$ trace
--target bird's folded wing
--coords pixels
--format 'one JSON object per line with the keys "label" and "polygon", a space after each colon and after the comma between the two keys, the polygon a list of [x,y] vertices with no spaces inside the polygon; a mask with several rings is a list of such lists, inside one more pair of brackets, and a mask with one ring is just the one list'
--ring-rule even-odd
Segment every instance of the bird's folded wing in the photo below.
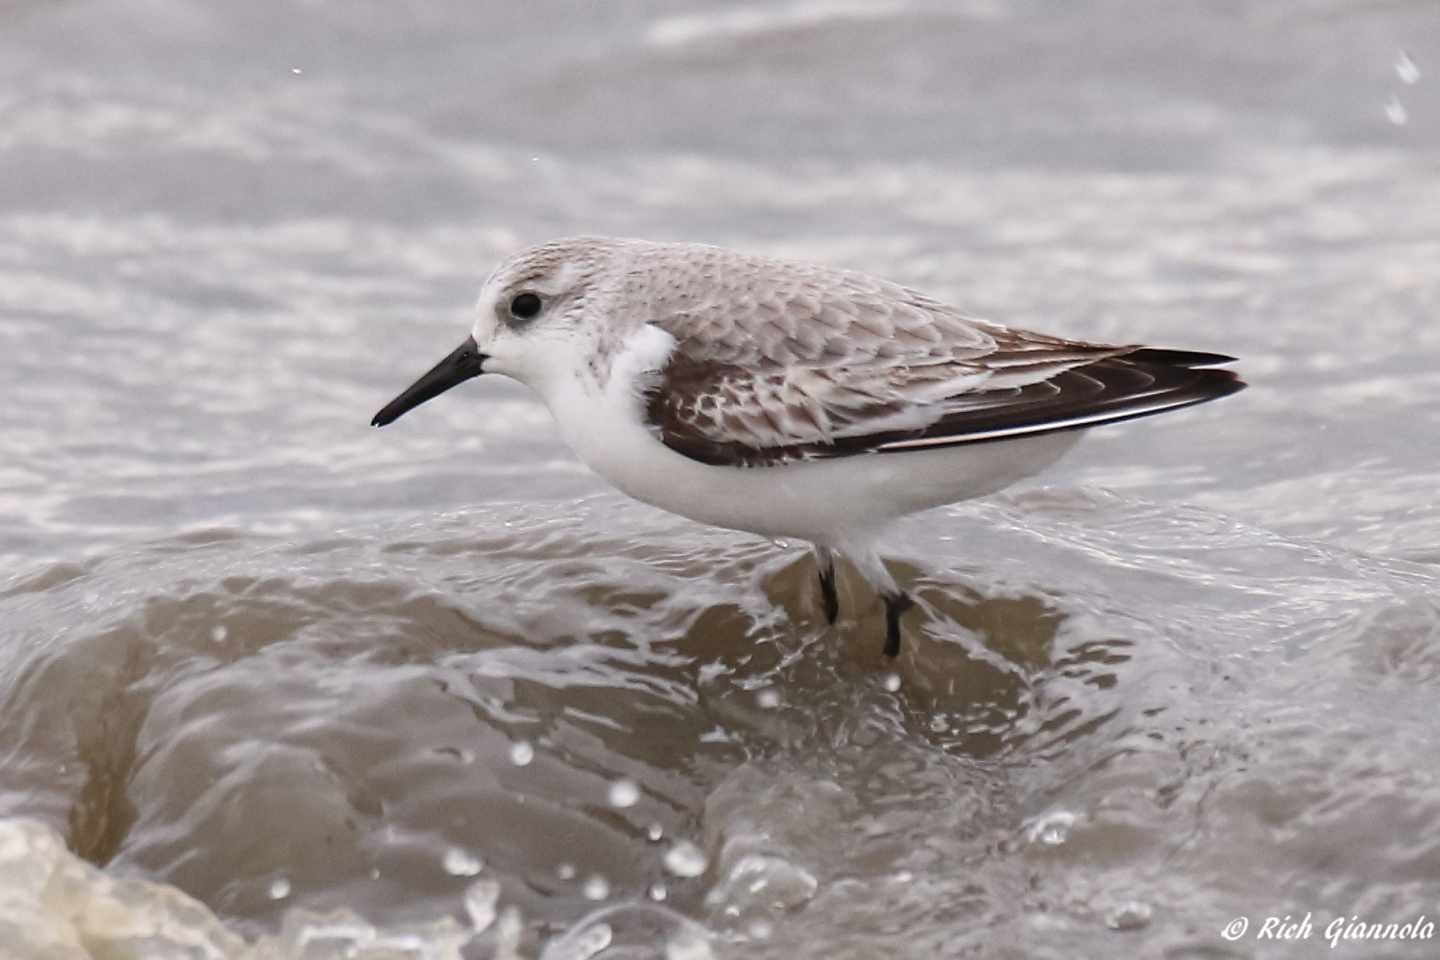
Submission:
{"label": "bird's folded wing", "polygon": [[879,351],[853,351],[848,358],[824,353],[816,359],[747,356],[743,364],[726,357],[724,348],[703,340],[679,338],[644,394],[647,423],[667,447],[706,464],[753,466],[991,441],[1089,426],[1143,416],[1223,396],[1244,386],[1232,371],[1211,368],[1232,358],[1212,354],[1064,341],[977,323],[974,330],[990,342],[979,349],[973,341],[953,353],[938,343],[888,356]]}

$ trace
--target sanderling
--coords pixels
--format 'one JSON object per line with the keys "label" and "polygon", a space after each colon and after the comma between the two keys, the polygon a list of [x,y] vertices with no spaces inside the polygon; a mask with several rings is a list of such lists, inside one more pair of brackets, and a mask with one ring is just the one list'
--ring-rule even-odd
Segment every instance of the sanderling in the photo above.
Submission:
{"label": "sanderling", "polygon": [[881,562],[876,542],[888,523],[913,512],[995,492],[1054,463],[1089,427],[1184,407],[1233,393],[1245,385],[1232,371],[1214,368],[1234,358],[1211,353],[1073,341],[983,322],[913,290],[865,274],[704,246],[576,237],[524,249],[501,264],[482,287],[472,337],[375,415],[373,425],[387,425],[406,411],[481,373],[503,373],[528,385],[548,405],[568,446],[595,472],[635,499],[704,523],[814,544],[825,616],[837,620],[834,553],[847,555],[885,603],[887,657],[899,654],[901,615],[912,603]]}

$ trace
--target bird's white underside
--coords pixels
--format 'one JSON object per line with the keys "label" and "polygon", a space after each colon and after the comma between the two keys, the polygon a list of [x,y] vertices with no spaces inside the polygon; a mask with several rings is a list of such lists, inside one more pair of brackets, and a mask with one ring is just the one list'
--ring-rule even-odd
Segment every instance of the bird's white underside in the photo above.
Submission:
{"label": "bird's white underside", "polygon": [[[894,453],[874,454],[752,468],[703,464],[666,447],[645,423],[641,393],[647,374],[662,364],[674,340],[661,329],[642,326],[629,337],[603,386],[581,376],[547,377],[537,391],[553,413],[563,439],[588,466],[626,494],[666,510],[705,523],[772,537],[796,537],[829,546],[853,556],[870,552],[875,537],[894,520],[920,510],[991,493],[1053,465],[1079,438],[1079,431],[1061,431],[1000,441]],[[550,355],[556,368],[580,369],[585,357]],[[550,344],[555,352],[568,349],[564,340]]]}

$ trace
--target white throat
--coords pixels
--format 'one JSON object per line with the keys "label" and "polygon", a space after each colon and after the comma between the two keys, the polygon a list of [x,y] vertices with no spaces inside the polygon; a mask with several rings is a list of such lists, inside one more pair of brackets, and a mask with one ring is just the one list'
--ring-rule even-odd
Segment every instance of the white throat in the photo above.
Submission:
{"label": "white throat", "polygon": [[611,358],[607,369],[595,369],[590,345],[576,340],[557,350],[548,358],[550,375],[530,384],[552,411],[563,439],[587,465],[622,489],[627,489],[626,477],[634,471],[643,469],[641,462],[648,456],[653,457],[659,442],[645,422],[644,393],[666,361],[675,345],[674,337],[654,324],[645,324],[631,331]]}

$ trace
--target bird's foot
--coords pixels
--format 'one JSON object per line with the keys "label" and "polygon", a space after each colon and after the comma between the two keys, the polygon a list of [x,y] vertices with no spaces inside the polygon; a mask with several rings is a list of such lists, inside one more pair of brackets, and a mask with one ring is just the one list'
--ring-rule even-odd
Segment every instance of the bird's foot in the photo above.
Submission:
{"label": "bird's foot", "polygon": [[839,609],[836,586],[835,553],[831,548],[815,543],[813,548],[818,570],[823,609],[828,623],[832,625],[837,621]]}
{"label": "bird's foot", "polygon": [[881,594],[885,606],[887,634],[883,652],[885,656],[892,659],[900,653],[900,616],[913,606],[914,602],[910,596],[902,591],[896,594]]}
{"label": "bird's foot", "polygon": [[835,570],[833,564],[829,565],[822,565],[819,569],[819,579],[824,613],[829,624],[835,624],[839,612]]}

